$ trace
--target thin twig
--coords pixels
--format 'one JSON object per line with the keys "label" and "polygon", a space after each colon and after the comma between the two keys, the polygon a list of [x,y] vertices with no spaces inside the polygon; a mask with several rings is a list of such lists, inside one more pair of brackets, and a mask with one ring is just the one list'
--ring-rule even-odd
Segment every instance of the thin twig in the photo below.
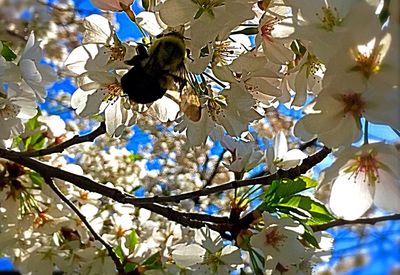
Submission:
{"label": "thin twig", "polygon": [[205,185],[202,187],[204,188],[210,185],[215,177],[218,171],[219,166],[221,162],[226,151],[226,149],[224,149],[219,156],[217,162],[216,162],[210,175],[206,181]]}
{"label": "thin twig", "polygon": [[400,214],[395,214],[393,215],[376,217],[372,218],[364,218],[353,220],[346,220],[340,219],[324,224],[311,226],[314,232],[326,230],[333,227],[347,225],[366,224],[370,224],[372,225],[379,222],[394,220],[400,220]]}
{"label": "thin twig", "polygon": [[67,198],[64,195],[58,188],[54,183],[52,179],[48,177],[44,177],[45,181],[47,185],[51,188],[64,203],[67,204],[80,219],[86,226],[96,240],[97,240],[104,245],[103,246],[107,249],[109,255],[113,260],[120,275],[121,274],[125,274],[123,265],[121,264],[120,260],[113,250],[113,247],[104,240],[93,228],[87,220],[86,218],[74,204]]}
{"label": "thin twig", "polygon": [[106,133],[106,129],[104,121],[97,129],[90,133],[82,136],[77,135],[66,141],[57,145],[47,148],[35,151],[23,152],[20,153],[21,156],[28,157],[37,157],[51,154],[56,153],[60,153],[70,146],[85,142],[94,141],[95,138],[105,133]]}
{"label": "thin twig", "polygon": [[302,151],[309,147],[310,147],[316,144],[317,140],[317,138],[315,138],[311,140],[306,142],[299,145],[298,149]]}

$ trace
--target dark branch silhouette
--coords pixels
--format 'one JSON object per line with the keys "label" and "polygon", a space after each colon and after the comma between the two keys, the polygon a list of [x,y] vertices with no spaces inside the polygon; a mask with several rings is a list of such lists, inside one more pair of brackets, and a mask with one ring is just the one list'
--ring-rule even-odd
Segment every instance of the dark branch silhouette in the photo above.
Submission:
{"label": "dark branch silhouette", "polygon": [[113,250],[112,246],[105,241],[93,228],[87,220],[86,218],[74,204],[67,198],[64,195],[58,188],[54,183],[52,179],[45,177],[44,179],[46,183],[57,195],[63,202],[67,204],[80,219],[85,225],[91,233],[95,239],[99,241],[100,243],[104,245],[104,246],[108,252],[109,256],[111,257],[115,264],[117,269],[120,274],[125,274],[123,265],[121,264],[120,260]]}

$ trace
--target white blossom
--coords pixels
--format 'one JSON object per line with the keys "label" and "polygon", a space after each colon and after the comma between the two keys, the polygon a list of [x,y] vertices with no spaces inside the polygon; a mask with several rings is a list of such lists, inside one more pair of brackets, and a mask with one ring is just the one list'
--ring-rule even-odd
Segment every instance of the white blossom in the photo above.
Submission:
{"label": "white blossom", "polygon": [[33,117],[37,114],[36,103],[35,97],[33,93],[29,91],[24,91],[18,86],[10,85],[7,94],[7,98],[0,98],[0,128],[2,129],[0,133],[0,139],[5,140],[19,135],[23,133],[25,128],[24,123],[27,120]]}
{"label": "white blossom", "polygon": [[329,205],[334,214],[344,219],[353,220],[359,218],[370,208],[373,203],[377,206],[389,211],[400,212],[400,205],[399,201],[400,193],[399,170],[400,160],[398,152],[393,145],[381,143],[373,143],[364,145],[359,148],[354,147],[348,148],[339,154],[337,159],[332,166],[326,169],[326,173],[321,185],[332,183],[332,189],[329,202]]}

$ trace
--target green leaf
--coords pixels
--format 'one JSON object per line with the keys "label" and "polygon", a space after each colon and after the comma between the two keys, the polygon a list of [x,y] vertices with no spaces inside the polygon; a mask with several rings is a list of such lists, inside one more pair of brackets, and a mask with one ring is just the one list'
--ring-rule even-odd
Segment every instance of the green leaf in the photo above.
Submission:
{"label": "green leaf", "polygon": [[124,267],[124,271],[127,272],[125,273],[132,272],[137,268],[138,264],[132,262],[128,262]]}
{"label": "green leaf", "polygon": [[128,235],[126,245],[129,251],[129,253],[133,252],[137,244],[139,244],[139,238],[135,230],[131,230],[133,231]]}
{"label": "green leaf", "polygon": [[146,266],[146,270],[153,269],[161,269],[162,267],[161,256],[160,252],[157,252],[149,257],[149,258],[142,264]]}
{"label": "green leaf", "polygon": [[29,172],[29,176],[32,181],[34,186],[41,187],[44,182],[44,180],[42,176],[36,172]]}
{"label": "green leaf", "polygon": [[238,34],[253,35],[258,34],[258,28],[256,27],[248,27],[250,28],[246,28],[238,31],[235,31],[230,34],[234,35],[232,34]]}
{"label": "green leaf", "polygon": [[[44,134],[45,133],[39,132],[31,135],[23,140],[24,142],[24,146],[26,151],[32,150],[39,150],[44,148],[44,145],[46,141]],[[38,118],[41,114],[40,110],[39,110],[37,115],[34,117],[28,120],[26,124],[26,130],[35,132],[35,130],[39,129],[40,125],[39,121],[38,123]]]}
{"label": "green leaf", "polygon": [[279,202],[282,198],[286,198],[303,191],[316,186],[317,182],[305,176],[301,176],[293,180],[289,179],[282,179],[273,181],[267,192],[265,201],[268,204],[275,203]]}
{"label": "green leaf", "polygon": [[118,257],[121,263],[124,261],[125,257],[125,256],[120,243],[115,247],[114,246],[114,251],[115,253]]}
{"label": "green leaf", "polygon": [[317,181],[303,175],[299,176],[299,177],[295,179],[295,181],[299,179],[300,180],[304,181],[306,185],[306,189],[313,188],[317,186],[318,184],[318,182]]}
{"label": "green leaf", "polygon": [[3,43],[0,42],[2,46],[0,49],[1,50],[0,55],[4,57],[6,61],[14,61],[17,56],[8,46]]}
{"label": "green leaf", "polygon": [[278,204],[278,206],[287,206],[295,208],[299,208],[304,210],[308,212],[312,217],[306,221],[308,225],[314,225],[323,224],[334,220],[334,217],[331,215],[323,204],[307,196],[299,195],[295,195],[288,198],[282,199]]}
{"label": "green leaf", "polygon": [[41,114],[40,110],[39,110],[36,116],[28,120],[28,122],[26,124],[26,128],[29,130],[34,130],[38,128],[39,126],[40,128],[40,123],[38,122],[38,118]]}
{"label": "green leaf", "polygon": [[129,160],[132,161],[142,160],[143,158],[143,156],[139,154],[130,154],[129,156]]}
{"label": "green leaf", "polygon": [[204,13],[205,9],[203,8],[199,8],[199,9],[196,13],[194,17],[194,19],[197,19]]}
{"label": "green leaf", "polygon": [[147,0],[142,0],[142,6],[145,11],[148,11],[149,9],[150,3],[149,2],[151,1]]}
{"label": "green leaf", "polygon": [[317,240],[314,235],[310,231],[306,229],[303,235],[302,234],[302,238],[306,241],[311,245],[316,248],[320,248]]}

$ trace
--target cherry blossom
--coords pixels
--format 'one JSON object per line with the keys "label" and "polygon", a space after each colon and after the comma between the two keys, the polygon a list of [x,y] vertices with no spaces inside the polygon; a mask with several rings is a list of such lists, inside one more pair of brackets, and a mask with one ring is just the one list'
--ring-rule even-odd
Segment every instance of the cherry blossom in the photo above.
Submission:
{"label": "cherry blossom", "polygon": [[281,131],[274,136],[273,142],[273,146],[269,147],[266,152],[266,157],[268,169],[270,173],[275,173],[278,168],[286,170],[296,166],[302,162],[300,161],[308,156],[299,149],[293,149],[289,150],[287,140],[285,134]]}
{"label": "cherry blossom", "polygon": [[37,41],[33,32],[32,32],[29,37],[26,45],[21,57],[19,64],[21,75],[22,78],[29,88],[33,90],[38,101],[43,102],[47,94],[45,87],[56,80],[56,75],[52,68],[48,65],[43,64],[39,63],[42,57],[42,49],[40,46],[40,41]]}
{"label": "cherry blossom", "polygon": [[0,139],[8,139],[19,135],[24,132],[25,127],[23,123],[28,119],[34,117],[37,113],[35,98],[35,95],[30,91],[24,91],[19,87],[14,85],[10,85],[7,94],[7,98],[0,98],[0,127],[2,130],[0,134]]}
{"label": "cherry blossom", "polygon": [[348,145],[358,140],[361,136],[361,118],[364,117],[369,121],[375,123],[386,123],[397,129],[400,127],[396,114],[396,107],[399,103],[399,98],[396,93],[397,87],[389,87],[383,90],[379,93],[371,86],[367,88],[363,80],[361,75],[353,73],[341,77],[337,77],[336,81],[331,81],[319,94],[313,107],[314,111],[301,119],[295,126],[295,134],[306,139],[313,135],[315,135],[328,146],[335,147],[342,145]]}
{"label": "cherry blossom", "polygon": [[342,152],[337,156],[338,158],[332,166],[326,170],[325,176],[321,184],[332,183],[332,189],[329,204],[332,211],[341,218],[352,220],[359,218],[374,204],[388,211],[399,212],[400,208],[398,197],[400,196],[399,167],[400,161],[398,152],[392,145],[381,143],[374,143],[364,145],[359,148],[353,147]]}
{"label": "cherry blossom", "polygon": [[263,253],[266,261],[264,268],[274,270],[278,262],[284,266],[292,264],[299,264],[305,255],[305,250],[297,238],[304,232],[303,226],[297,224],[292,220],[283,218],[279,219],[266,212],[263,213],[264,228],[258,233],[252,236],[250,240],[251,247],[260,249]]}

